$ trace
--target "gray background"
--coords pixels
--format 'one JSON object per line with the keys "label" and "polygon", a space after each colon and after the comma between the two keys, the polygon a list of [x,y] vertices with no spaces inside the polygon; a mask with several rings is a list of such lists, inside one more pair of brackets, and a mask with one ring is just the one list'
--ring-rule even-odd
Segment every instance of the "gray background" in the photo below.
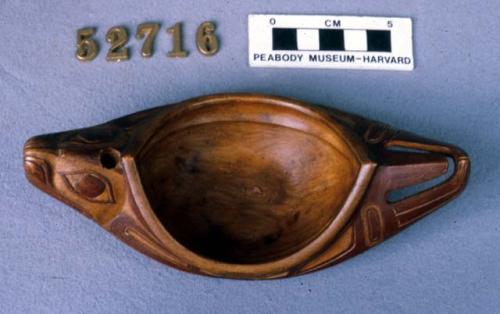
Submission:
{"label": "gray background", "polygon": [[[293,3],[280,1],[131,1],[2,1],[0,5],[0,145],[1,149],[0,196],[0,313],[293,313],[391,312],[396,313],[491,313],[500,311],[500,210],[500,174],[498,170],[500,135],[499,1],[297,1]],[[91,125],[143,109],[199,95],[233,91],[261,92],[295,97],[313,103],[321,103],[364,115],[436,139],[460,145],[470,154],[473,164],[469,187],[459,198],[390,240],[338,266],[305,276],[275,281],[245,281],[214,279],[187,274],[168,268],[134,251],[73,210],[34,188],[24,178],[21,159],[22,144],[29,136]],[[321,70],[259,69],[247,67],[247,17],[248,13],[314,13],[412,17],[414,22],[414,46],[417,68],[412,72]],[[111,26],[123,24],[132,30],[142,21],[162,22],[156,53],[150,61],[139,56],[140,43],[131,39],[132,61],[111,65],[105,61],[104,33]],[[194,33],[198,24],[205,20],[217,21],[222,48],[214,58],[206,58],[197,53],[194,44]],[[75,34],[79,27],[97,26],[101,52],[94,62],[83,64],[74,59]],[[184,22],[186,48],[192,52],[185,60],[167,59],[164,55],[171,45],[164,28],[178,21]]]}

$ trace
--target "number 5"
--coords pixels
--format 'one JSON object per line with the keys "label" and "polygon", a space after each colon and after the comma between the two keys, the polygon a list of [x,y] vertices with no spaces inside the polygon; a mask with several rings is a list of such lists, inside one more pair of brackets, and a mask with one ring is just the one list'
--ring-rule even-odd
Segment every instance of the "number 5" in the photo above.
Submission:
{"label": "number 5", "polygon": [[97,29],[89,27],[87,28],[82,28],[77,31],[77,49],[75,55],[78,60],[83,61],[89,61],[93,60],[97,56],[98,50],[98,46],[95,40],[91,38],[95,33]]}

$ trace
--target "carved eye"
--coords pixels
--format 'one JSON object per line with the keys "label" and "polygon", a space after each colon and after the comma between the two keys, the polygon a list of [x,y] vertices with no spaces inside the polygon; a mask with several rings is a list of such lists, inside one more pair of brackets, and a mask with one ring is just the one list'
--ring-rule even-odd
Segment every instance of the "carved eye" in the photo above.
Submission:
{"label": "carved eye", "polygon": [[82,172],[76,173],[66,173],[62,175],[66,183],[71,190],[82,197],[92,202],[101,203],[113,203],[114,199],[112,190],[111,185],[107,179],[101,175],[96,173]]}

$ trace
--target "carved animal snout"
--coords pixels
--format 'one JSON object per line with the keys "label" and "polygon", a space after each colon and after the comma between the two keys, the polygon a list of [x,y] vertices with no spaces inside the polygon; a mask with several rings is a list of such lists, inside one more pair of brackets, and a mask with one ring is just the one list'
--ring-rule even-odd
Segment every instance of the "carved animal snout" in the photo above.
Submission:
{"label": "carved animal snout", "polygon": [[23,153],[24,168],[27,179],[33,184],[41,188],[46,187],[50,185],[50,165],[47,160],[45,160],[43,152],[49,152],[54,150],[56,146],[50,135],[39,135],[31,138],[25,143]]}
{"label": "carved animal snout", "polygon": [[27,140],[24,146],[24,150],[25,156],[34,150],[38,149],[45,150],[52,150],[57,148],[57,143],[54,139],[54,135],[50,134],[46,135],[43,135],[35,136]]}
{"label": "carved animal snout", "polygon": [[50,167],[46,161],[42,159],[25,153],[24,160],[24,167],[26,176],[30,182],[36,186],[45,186],[50,184]]}

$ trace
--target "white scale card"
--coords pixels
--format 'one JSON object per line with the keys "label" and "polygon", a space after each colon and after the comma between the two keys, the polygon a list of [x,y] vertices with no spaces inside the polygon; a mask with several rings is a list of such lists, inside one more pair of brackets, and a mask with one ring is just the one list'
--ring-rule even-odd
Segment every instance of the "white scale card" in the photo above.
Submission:
{"label": "white scale card", "polygon": [[249,48],[249,64],[253,67],[312,68],[347,69],[393,70],[411,71],[414,67],[412,40],[412,22],[410,18],[371,17],[349,16],[311,15],[266,15],[257,14],[248,16]]}

